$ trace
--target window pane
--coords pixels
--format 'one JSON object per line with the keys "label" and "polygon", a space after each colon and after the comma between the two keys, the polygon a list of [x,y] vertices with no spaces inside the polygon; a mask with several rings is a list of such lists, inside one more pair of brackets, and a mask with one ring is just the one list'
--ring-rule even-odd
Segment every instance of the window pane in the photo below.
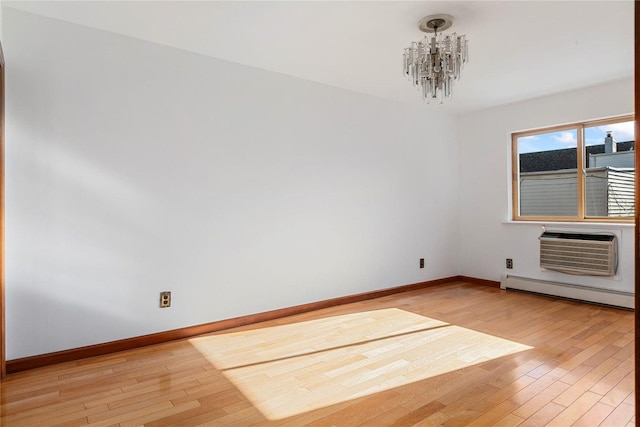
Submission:
{"label": "window pane", "polygon": [[561,131],[518,137],[517,144],[519,167],[518,183],[519,187],[519,210],[520,216],[541,216],[574,217],[578,215],[577,189],[577,129],[569,129]]}
{"label": "window pane", "polygon": [[584,131],[585,149],[586,187],[586,217],[630,217],[634,215],[635,171],[634,146],[634,121],[628,121],[599,126],[586,127]]}

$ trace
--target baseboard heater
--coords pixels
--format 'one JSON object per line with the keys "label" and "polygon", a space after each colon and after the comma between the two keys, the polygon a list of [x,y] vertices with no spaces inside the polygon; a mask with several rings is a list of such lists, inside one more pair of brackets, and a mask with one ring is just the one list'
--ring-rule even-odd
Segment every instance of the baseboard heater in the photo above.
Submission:
{"label": "baseboard heater", "polygon": [[501,289],[509,289],[522,290],[546,295],[555,296],[596,303],[632,309],[634,308],[634,295],[633,293],[595,288],[584,286],[551,281],[540,280],[508,275],[502,277],[500,285]]}

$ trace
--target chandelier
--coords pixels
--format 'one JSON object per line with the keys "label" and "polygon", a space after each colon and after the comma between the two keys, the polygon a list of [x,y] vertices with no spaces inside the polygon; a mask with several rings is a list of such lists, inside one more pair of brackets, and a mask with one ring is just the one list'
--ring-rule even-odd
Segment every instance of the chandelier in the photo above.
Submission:
{"label": "chandelier", "polygon": [[418,28],[425,33],[433,33],[432,38],[425,35],[424,40],[411,43],[410,47],[404,49],[403,60],[403,72],[415,86],[419,88],[423,98],[428,102],[432,99],[439,99],[442,104],[444,97],[451,98],[453,81],[460,78],[461,69],[468,60],[468,42],[465,35],[459,36],[455,33],[445,36],[439,32],[451,27],[453,18],[448,15],[441,14],[428,16],[419,21]]}

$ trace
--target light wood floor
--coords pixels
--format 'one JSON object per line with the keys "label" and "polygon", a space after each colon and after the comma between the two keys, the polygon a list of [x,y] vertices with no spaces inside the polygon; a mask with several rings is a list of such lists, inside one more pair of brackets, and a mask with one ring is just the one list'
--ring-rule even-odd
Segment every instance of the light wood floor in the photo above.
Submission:
{"label": "light wood floor", "polygon": [[10,375],[0,386],[0,424],[4,426],[73,425],[135,426],[198,425],[377,426],[398,425],[551,426],[635,426],[633,388],[633,312],[460,283],[456,283],[323,310],[205,336]]}

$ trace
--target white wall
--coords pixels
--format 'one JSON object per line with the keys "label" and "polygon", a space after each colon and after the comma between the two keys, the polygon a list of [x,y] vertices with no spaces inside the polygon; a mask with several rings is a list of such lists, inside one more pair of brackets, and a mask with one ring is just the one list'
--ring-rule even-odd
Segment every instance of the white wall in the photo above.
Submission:
{"label": "white wall", "polygon": [[[453,118],[272,73],[5,8],[3,19],[7,63],[6,228],[7,358],[12,359],[146,334],[356,293],[456,275],[457,150]],[[159,291],[173,291],[173,307],[158,309]],[[427,269],[417,268],[420,257],[426,258]],[[430,136],[418,137],[427,128]]]}
{"label": "white wall", "polygon": [[[572,276],[540,269],[538,263],[539,244],[537,239],[544,224],[510,223],[510,148],[512,132],[548,126],[633,113],[633,79],[627,79],[607,84],[504,106],[469,114],[459,119],[460,192],[459,197],[459,266],[460,274],[475,277],[498,281],[503,273],[545,280],[555,280],[567,283],[632,292],[634,288],[633,249],[633,226],[597,225],[546,224],[549,229],[609,231],[617,234],[620,239],[620,263],[617,277],[602,279],[580,276]],[[514,270],[505,270],[505,258],[513,258]]]}

